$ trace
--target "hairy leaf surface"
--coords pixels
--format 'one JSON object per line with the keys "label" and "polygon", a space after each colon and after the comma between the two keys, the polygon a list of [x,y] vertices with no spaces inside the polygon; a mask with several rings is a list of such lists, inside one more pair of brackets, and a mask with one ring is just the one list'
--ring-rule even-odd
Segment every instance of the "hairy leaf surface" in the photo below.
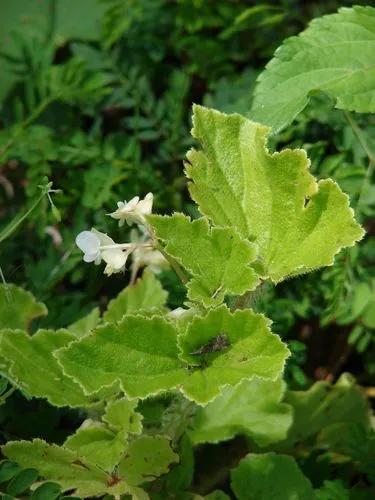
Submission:
{"label": "hairy leaf surface", "polygon": [[203,408],[199,409],[193,422],[192,429],[189,434],[195,444],[206,442],[217,442],[230,439],[239,434],[246,434],[259,446],[264,446],[285,439],[288,429],[292,422],[292,409],[290,405],[280,402],[284,392],[284,385],[281,380],[273,381],[258,379],[244,381],[234,387],[225,387],[220,395],[213,401]]}
{"label": "hairy leaf surface", "polygon": [[[210,311],[207,315],[195,318],[188,328],[186,334],[179,338],[179,344],[182,351],[181,358],[196,368],[184,383],[182,389],[188,398],[203,404],[208,402],[217,396],[224,385],[237,385],[241,380],[259,377],[275,380],[282,372],[289,352],[278,336],[271,333],[269,326],[270,322],[262,314],[257,314],[250,310],[238,310],[233,313],[224,305]],[[226,340],[225,346],[218,345],[218,335],[223,335]]]}
{"label": "hairy leaf surface", "polygon": [[341,8],[339,12],[313,20],[308,28],[297,37],[288,38],[276,52],[274,57],[268,64],[265,71],[259,77],[251,114],[252,119],[271,126],[276,132],[288,125],[307,104],[312,93],[320,90],[331,96],[335,100],[336,108],[368,113],[375,112],[375,8],[357,6],[352,8]]}
{"label": "hairy leaf surface", "polygon": [[109,402],[106,407],[106,410],[103,419],[109,426],[117,431],[122,431],[126,433],[140,434],[142,431],[142,415],[134,410],[137,406],[138,402],[134,400],[129,400],[125,398],[122,398],[117,400]]}
{"label": "hairy leaf surface", "polygon": [[6,376],[18,386],[32,396],[45,398],[52,404],[56,406],[69,406],[73,407],[86,406],[94,402],[94,398],[88,398],[76,382],[64,374],[53,354],[55,350],[67,345],[75,338],[67,330],[40,330],[30,337],[25,331],[5,329],[0,331],[0,341],[1,355],[6,361]]}
{"label": "hairy leaf surface", "polygon": [[67,327],[68,331],[74,335],[75,337],[80,338],[89,334],[98,324],[100,320],[100,313],[99,308],[94,308],[90,313],[75,322]]}
{"label": "hairy leaf surface", "polygon": [[119,380],[124,391],[131,397],[144,397],[150,394],[175,387],[184,380],[186,373],[182,361],[178,358],[177,337],[177,329],[172,324],[162,317],[147,318],[128,315],[118,324],[107,324],[99,327],[92,335],[72,344],[68,347],[59,351],[57,356],[67,374],[77,379],[88,393],[92,393],[104,386],[111,385]]}
{"label": "hairy leaf surface", "polygon": [[351,246],[363,236],[364,232],[356,222],[348,198],[333,180],[322,180],[317,183],[309,171],[309,161],[304,150],[285,150],[271,154],[266,147],[266,139],[269,129],[237,114],[228,115],[199,106],[194,106],[193,127],[192,134],[203,145],[201,150],[192,149],[187,155],[186,173],[190,180],[189,187],[192,198],[198,203],[200,210],[216,225],[234,227],[243,238],[248,238],[257,244],[264,276],[278,282],[289,276],[301,274],[333,263],[334,255],[344,247]]}
{"label": "hairy leaf surface", "polygon": [[192,221],[182,214],[175,214],[171,216],[150,216],[149,219],[156,233],[157,237],[165,242],[167,252],[178,261],[194,276],[188,285],[190,300],[201,300],[206,307],[220,304],[226,294],[241,295],[246,291],[254,289],[259,281],[255,272],[249,265],[256,258],[256,246],[244,240],[231,228],[210,228],[207,220],[203,218]]}
{"label": "hairy leaf surface", "polygon": [[168,294],[162,287],[159,281],[152,272],[144,271],[142,276],[133,286],[129,286],[119,293],[117,297],[110,301],[108,305],[107,310],[103,315],[103,321],[110,322],[119,321],[123,318],[125,314],[134,313],[138,313],[142,311],[161,310],[164,308]]}
{"label": "hairy leaf surface", "polygon": [[277,455],[272,453],[258,455],[250,454],[242,460],[237,468],[232,471],[232,487],[238,500],[283,500],[289,499],[298,500],[315,500],[315,495],[311,483],[303,474],[295,461],[292,457],[285,455]]}

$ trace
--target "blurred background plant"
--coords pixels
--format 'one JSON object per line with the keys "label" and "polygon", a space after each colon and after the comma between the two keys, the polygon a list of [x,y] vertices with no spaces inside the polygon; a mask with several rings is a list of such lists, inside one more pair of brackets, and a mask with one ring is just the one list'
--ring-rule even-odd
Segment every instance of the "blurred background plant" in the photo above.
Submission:
{"label": "blurred background plant", "polygon": [[[0,232],[13,217],[25,212],[41,194],[38,187],[46,175],[61,192],[53,197],[62,219],[58,221],[45,196],[16,234],[0,243],[0,264],[5,280],[25,287],[48,306],[49,314],[33,326],[60,328],[74,322],[96,306],[102,307],[128,283],[130,274],[103,278],[101,269],[84,265],[73,241],[78,232],[93,225],[119,241],[131,237],[120,233],[115,222],[101,214],[113,211],[116,202],[153,191],[156,210],[164,214],[179,209],[196,216],[186,193],[182,159],[192,143],[189,133],[191,102],[202,103],[226,112],[248,113],[256,77],[285,38],[300,32],[312,18],[332,12],[353,2],[280,0],[268,3],[240,0],[2,0],[0,22],[0,54],[2,69],[0,76]],[[352,205],[368,233],[359,246],[341,253],[333,267],[265,289],[252,305],[273,319],[275,331],[288,340],[293,354],[286,371],[290,388],[305,388],[315,379],[335,380],[345,370],[351,371],[362,385],[370,385],[375,372],[375,304],[374,245],[375,188],[370,182],[374,166],[375,116],[349,114],[333,109],[328,97],[318,94],[292,125],[272,139],[271,148],[304,147],[311,158],[313,174],[319,178],[333,177],[350,196]],[[38,424],[33,434],[57,439],[65,422],[75,418],[73,413],[53,409],[44,402],[32,401],[32,413]],[[6,385],[3,393],[9,396],[0,411],[4,437],[31,437],[23,425],[25,400],[18,392],[8,395]],[[170,291],[169,306],[178,307],[185,298],[172,271],[163,271],[159,278]],[[19,408],[23,418],[15,416]]]}

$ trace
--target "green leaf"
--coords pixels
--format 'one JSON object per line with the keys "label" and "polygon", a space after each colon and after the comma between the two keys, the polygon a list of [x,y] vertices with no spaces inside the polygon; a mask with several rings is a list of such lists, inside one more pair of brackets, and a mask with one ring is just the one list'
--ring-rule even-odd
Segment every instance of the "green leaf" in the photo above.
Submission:
{"label": "green leaf", "polygon": [[190,180],[189,189],[191,196],[199,205],[199,210],[216,225],[234,227],[243,238],[248,238],[258,244],[260,262],[263,268],[264,277],[269,277],[276,283],[290,276],[308,272],[317,268],[333,264],[335,254],[344,247],[351,246],[363,236],[364,232],[354,219],[348,198],[332,180],[328,179],[317,182],[308,171],[309,163],[304,150],[285,150],[271,154],[266,147],[268,128],[250,121],[238,114],[228,115],[199,106],[194,106],[193,126],[192,135],[202,144],[202,150],[191,149],[187,155],[186,174]]}
{"label": "green leaf", "polygon": [[125,432],[115,433],[99,423],[93,423],[88,427],[82,427],[76,431],[76,433],[68,438],[64,443],[64,447],[73,451],[90,462],[109,472],[118,464],[122,455],[125,451],[128,445]]}
{"label": "green leaf", "polygon": [[65,375],[52,352],[70,343],[74,338],[67,330],[54,331],[50,330],[40,330],[30,337],[25,331],[5,329],[0,331],[0,345],[2,357],[7,361],[6,375],[13,383],[32,396],[45,398],[52,404],[56,406],[68,406],[73,407],[86,406],[94,402],[93,398],[88,398],[77,383]]}
{"label": "green leaf", "polygon": [[91,336],[82,339],[61,350],[56,354],[66,373],[78,381],[89,394],[96,391],[104,386],[110,386],[118,380],[126,394],[131,397],[144,397],[176,386],[182,382],[186,376],[183,364],[178,358],[177,337],[177,328],[165,318],[155,316],[151,318],[128,315],[119,324],[106,324],[97,328]]}
{"label": "green leaf", "polygon": [[128,484],[136,486],[146,481],[152,481],[154,478],[168,472],[170,463],[178,462],[178,455],[173,452],[167,439],[159,436],[154,437],[145,435],[138,438],[130,443],[126,455],[119,465],[119,473],[124,477]]}
{"label": "green leaf", "polygon": [[226,294],[240,295],[249,290],[253,290],[259,282],[256,272],[248,266],[256,258],[256,247],[251,243],[240,238],[233,228],[210,228],[207,220],[203,218],[193,221],[182,214],[175,214],[171,217],[153,215],[148,218],[152,225],[158,238],[165,242],[165,251],[174,258],[194,276],[188,285],[189,291],[188,296],[190,300],[201,300],[205,306],[212,306],[220,304]]}
{"label": "green leaf", "polygon": [[138,401],[134,400],[129,400],[125,398],[122,398],[117,400],[111,401],[107,404],[105,413],[103,419],[109,426],[117,431],[117,432],[122,431],[126,433],[139,434],[142,432],[142,422],[143,416],[135,411]]}
{"label": "green leaf", "polygon": [[288,434],[287,440],[282,444],[283,448],[292,448],[295,443],[303,441],[315,435],[326,427],[334,424],[347,422],[360,424],[365,426],[369,426],[369,410],[367,402],[360,390],[355,384],[354,379],[348,374],[343,374],[334,386],[326,382],[316,382],[308,391],[287,391],[284,402],[292,406],[294,415],[293,422]]}
{"label": "green leaf", "polygon": [[31,500],[54,500],[60,497],[61,492],[61,488],[59,484],[51,482],[46,482],[41,485],[33,492],[31,496]]}
{"label": "green leaf", "polygon": [[[223,306],[209,312],[206,316],[195,318],[179,342],[182,352],[180,360],[177,343],[178,327],[173,323],[162,317],[145,318],[140,316],[127,316],[118,324],[107,324],[98,328],[92,335],[71,344],[56,353],[65,373],[79,382],[88,394],[119,381],[122,389],[129,397],[144,397],[169,389],[177,387],[189,398],[203,404],[218,396],[223,385],[235,385],[243,379],[250,379],[256,376],[275,379],[280,375],[289,352],[278,336],[271,333],[269,329],[269,321],[263,316],[249,310],[232,313]],[[199,355],[191,354],[211,342],[224,331],[229,345],[220,352],[215,352]]]}
{"label": "green leaf", "polygon": [[90,313],[75,322],[67,327],[67,330],[77,338],[80,338],[89,334],[98,324],[100,320],[100,313],[99,308],[94,308]]}
{"label": "green leaf", "polygon": [[2,461],[0,465],[0,483],[6,482],[13,478],[20,470],[20,466],[15,463],[5,460],[7,461]]}
{"label": "green leaf", "polygon": [[320,90],[335,99],[336,108],[367,113],[375,112],[375,8],[357,6],[352,8],[341,8],[338,13],[325,16],[314,20],[307,29],[298,36],[287,39],[277,50],[274,57],[268,64],[265,71],[259,77],[252,108],[251,116],[254,120],[271,126],[276,132],[288,125],[308,104],[310,95]]}
{"label": "green leaf", "polygon": [[343,483],[339,479],[334,481],[324,481],[323,486],[316,490],[316,500],[350,500],[351,496],[349,491],[344,487]]}
{"label": "green leaf", "polygon": [[13,284],[2,284],[0,287],[0,324],[2,328],[14,328],[27,329],[33,319],[38,318],[36,317],[47,315],[47,309],[45,305],[36,301],[32,294]]}
{"label": "green leaf", "polygon": [[[128,486],[120,477],[115,477],[99,469],[80,457],[74,452],[63,447],[55,445],[51,445],[40,439],[36,439],[32,441],[10,441],[2,447],[3,453],[10,459],[16,462],[23,467],[32,467],[39,471],[40,475],[44,478],[59,483],[64,491],[70,490],[75,495],[83,497],[100,496],[106,493],[115,495],[119,495],[125,493],[131,494],[134,498],[138,498],[143,500],[147,499],[147,495],[142,494],[142,490]],[[135,495],[140,492],[139,498]]]}
{"label": "green leaf", "polygon": [[287,432],[292,422],[292,409],[290,405],[280,402],[284,392],[284,385],[281,380],[273,381],[258,379],[244,381],[234,387],[225,387],[220,395],[213,401],[203,408],[199,408],[192,425],[192,430],[188,433],[194,444],[206,442],[217,442],[230,439],[239,434],[244,434],[248,436],[259,446],[265,446],[286,438]]}
{"label": "green leaf", "polygon": [[[204,404],[216,397],[225,385],[236,385],[244,379],[251,379],[258,377],[274,380],[279,377],[283,370],[285,361],[289,354],[288,350],[277,335],[272,334],[269,328],[270,321],[262,315],[249,310],[238,310],[233,313],[224,305],[210,311],[207,315],[195,318],[189,326],[186,333],[179,338],[179,344],[182,351],[181,358],[188,362],[191,366],[196,366],[182,386],[182,390],[187,397],[199,403]],[[219,335],[224,335],[226,339],[226,344],[222,349],[215,351],[213,347]]]}
{"label": "green leaf", "polygon": [[277,455],[273,453],[258,455],[250,454],[242,460],[237,468],[233,470],[231,474],[232,480],[232,488],[238,500],[281,500],[315,500],[315,495],[311,483],[303,474],[293,458],[285,455]]}
{"label": "green leaf", "polygon": [[103,320],[107,322],[114,322],[121,321],[124,315],[131,313],[139,313],[143,311],[151,311],[156,312],[164,309],[168,294],[162,287],[159,281],[154,274],[148,271],[144,271],[141,278],[132,286],[130,285],[118,294],[117,297],[110,301],[108,305],[107,310],[103,315]]}
{"label": "green leaf", "polygon": [[16,496],[22,493],[26,490],[37,480],[38,476],[38,471],[34,469],[30,468],[25,468],[20,471],[17,475],[13,477],[7,487],[7,492],[9,495]]}

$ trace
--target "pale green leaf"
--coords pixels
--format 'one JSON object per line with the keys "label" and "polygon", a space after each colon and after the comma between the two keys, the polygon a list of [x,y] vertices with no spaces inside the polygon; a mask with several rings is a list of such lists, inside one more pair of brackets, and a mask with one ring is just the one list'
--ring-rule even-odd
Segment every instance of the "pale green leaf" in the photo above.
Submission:
{"label": "pale green leaf", "polygon": [[100,320],[100,313],[99,308],[94,308],[90,313],[75,322],[67,327],[67,329],[71,333],[77,338],[80,338],[89,334],[98,324]]}
{"label": "pale green leaf", "polygon": [[271,154],[266,147],[268,128],[250,121],[238,114],[228,115],[199,106],[194,106],[193,127],[192,134],[202,144],[202,150],[192,149],[187,155],[186,173],[190,180],[189,189],[192,197],[199,205],[200,210],[216,225],[234,227],[243,238],[248,238],[257,244],[264,277],[269,277],[276,283],[287,277],[307,272],[320,267],[333,264],[334,255],[344,247],[351,246],[365,234],[355,220],[348,198],[332,180],[322,180],[317,183],[309,172],[309,161],[304,150],[286,150]]}
{"label": "pale green leaf", "polygon": [[256,246],[244,240],[231,228],[210,228],[207,220],[203,218],[193,221],[182,214],[175,214],[171,216],[148,216],[158,238],[165,242],[165,251],[177,260],[193,277],[188,285],[189,291],[188,296],[190,300],[201,300],[206,307],[220,304],[226,294],[241,295],[246,291],[254,289],[258,285],[259,281],[255,271],[248,265],[256,259]]}
{"label": "pale green leaf", "polygon": [[244,381],[234,387],[225,387],[220,395],[213,401],[203,408],[199,408],[192,425],[192,429],[189,434],[194,444],[206,442],[217,442],[230,439],[239,434],[244,434],[248,436],[259,446],[265,446],[286,438],[287,432],[292,422],[292,409],[290,405],[280,402],[284,392],[284,383],[280,380],[274,381],[258,379]]}
{"label": "pale green leaf", "polygon": [[32,467],[36,469],[44,479],[54,481],[61,485],[64,491],[71,490],[74,495],[80,496],[85,498],[93,496],[100,496],[106,494],[118,495],[126,493],[130,494],[134,498],[141,500],[146,500],[148,497],[143,491],[138,488],[131,487],[124,482],[122,477],[113,476],[98,468],[72,451],[56,445],[51,445],[40,439],[36,439],[32,441],[11,441],[2,447],[2,451],[6,457],[24,467]]}
{"label": "pale green leaf", "polygon": [[303,441],[315,435],[325,428],[333,424],[346,422],[365,426],[369,426],[369,410],[367,402],[360,390],[355,384],[354,379],[348,374],[343,374],[334,386],[327,382],[316,382],[308,391],[287,391],[284,402],[292,406],[294,418],[286,441],[282,443],[283,448],[291,448],[297,442]]}
{"label": "pale green leaf", "polygon": [[352,8],[341,8],[338,13],[325,16],[314,20],[307,29],[298,36],[287,39],[276,52],[274,57],[268,64],[265,71],[259,77],[252,108],[251,117],[255,120],[273,127],[274,131],[278,131],[293,121],[296,116],[308,103],[310,95],[320,90],[335,99],[336,108],[368,113],[375,112],[375,8],[357,6]]}
{"label": "pale green leaf", "polygon": [[232,488],[238,500],[315,500],[315,495],[311,483],[303,474],[295,461],[292,457],[285,455],[277,455],[272,453],[258,455],[250,454],[242,460],[237,468],[233,470],[231,474],[232,480]]}
{"label": "pale green leaf", "polygon": [[119,465],[119,472],[121,476],[125,478],[126,482],[131,485],[136,486],[144,482],[154,480],[155,476],[159,476],[168,472],[169,466],[173,463],[178,462],[178,455],[173,452],[169,440],[163,437],[155,436],[156,437],[144,435],[136,439],[129,444],[126,455]]}
{"label": "pale green leaf", "polygon": [[[57,352],[57,356],[66,374],[76,379],[89,394],[119,381],[122,389],[129,397],[145,397],[177,386],[188,398],[203,404],[217,396],[224,385],[235,385],[243,379],[250,379],[257,376],[264,378],[275,379],[280,375],[289,352],[278,336],[271,333],[269,329],[269,322],[264,316],[248,310],[232,313],[224,306],[209,312],[206,316],[196,318],[188,327],[186,335],[180,338],[180,346],[183,351],[180,358],[177,344],[178,326],[162,317],[126,316],[118,325],[107,324],[98,328],[91,336],[82,339]],[[200,355],[191,354],[211,341],[224,332],[228,339],[228,347],[222,351]]]}
{"label": "pale green leaf", "polygon": [[117,324],[106,324],[97,328],[93,334],[61,350],[56,354],[66,373],[76,379],[88,393],[92,393],[104,386],[110,386],[119,380],[123,391],[131,397],[144,397],[176,386],[184,380],[186,373],[182,361],[178,359],[177,336],[177,328],[165,318],[155,316],[151,318],[130,315],[124,317],[123,321]]}
{"label": "pale green leaf", "polygon": [[136,313],[144,311],[159,311],[164,309],[168,294],[162,287],[159,281],[152,272],[145,270],[141,278],[133,285],[130,285],[118,294],[118,296],[109,302],[107,310],[103,315],[103,320],[107,322],[121,321],[125,314]]}
{"label": "pale green leaf", "polygon": [[[224,385],[236,385],[244,379],[252,379],[256,377],[275,379],[279,377],[283,370],[285,361],[289,354],[288,350],[277,335],[272,334],[269,327],[270,323],[263,315],[255,313],[251,310],[238,310],[233,313],[224,305],[210,311],[207,315],[195,318],[189,326],[185,334],[179,337],[179,344],[182,351],[181,358],[195,368],[183,384],[182,389],[187,397],[199,403],[204,404],[216,397]],[[223,335],[227,342],[222,348],[214,347],[219,335]]]}
{"label": "pale green leaf", "polygon": [[142,415],[135,410],[139,401],[133,400],[129,400],[125,398],[122,398],[117,400],[111,401],[107,404],[105,413],[103,419],[109,426],[117,431],[122,431],[126,433],[139,434],[142,432]]}
{"label": "pale green leaf", "polygon": [[126,438],[126,434],[122,432],[116,434],[99,423],[93,424],[91,426],[79,428],[73,436],[70,436],[65,442],[63,446],[73,451],[83,458],[107,471],[111,471],[119,462],[128,445]]}
{"label": "pale green leaf", "polygon": [[32,294],[13,284],[0,284],[0,328],[14,328],[27,329],[33,319],[38,318],[36,317],[47,315],[47,309],[44,304],[36,301]]}
{"label": "pale green leaf", "polygon": [[0,329],[0,346],[1,354],[6,362],[6,367],[2,367],[6,376],[16,385],[33,397],[45,398],[52,404],[56,406],[63,406],[78,407],[93,404],[95,398],[88,398],[83,392],[80,386],[73,380],[65,375],[52,352],[70,343],[74,338],[67,330],[54,331],[50,330],[40,330],[32,336],[21,330]]}

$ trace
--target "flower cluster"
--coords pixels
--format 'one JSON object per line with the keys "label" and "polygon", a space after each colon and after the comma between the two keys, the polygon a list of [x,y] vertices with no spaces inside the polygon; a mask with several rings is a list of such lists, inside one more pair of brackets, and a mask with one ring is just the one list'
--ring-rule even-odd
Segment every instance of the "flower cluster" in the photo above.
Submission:
{"label": "flower cluster", "polygon": [[[133,235],[131,243],[116,243],[107,234],[100,232],[93,228],[82,232],[77,235],[76,240],[77,245],[83,253],[83,260],[88,263],[93,262],[98,265],[103,261],[107,264],[103,273],[109,276],[114,273],[124,271],[129,255],[133,254],[134,271],[137,272],[140,267],[146,266],[151,267],[154,272],[160,271],[165,263],[165,259],[157,250],[153,249],[153,244],[147,231],[143,231],[144,235],[141,239]],[[123,225],[125,221],[130,225],[137,224],[142,226],[146,225],[146,216],[152,212],[153,193],[148,193],[142,201],[138,196],[127,202],[117,202],[118,209],[114,212],[107,215],[115,219],[119,220],[119,226]]]}

